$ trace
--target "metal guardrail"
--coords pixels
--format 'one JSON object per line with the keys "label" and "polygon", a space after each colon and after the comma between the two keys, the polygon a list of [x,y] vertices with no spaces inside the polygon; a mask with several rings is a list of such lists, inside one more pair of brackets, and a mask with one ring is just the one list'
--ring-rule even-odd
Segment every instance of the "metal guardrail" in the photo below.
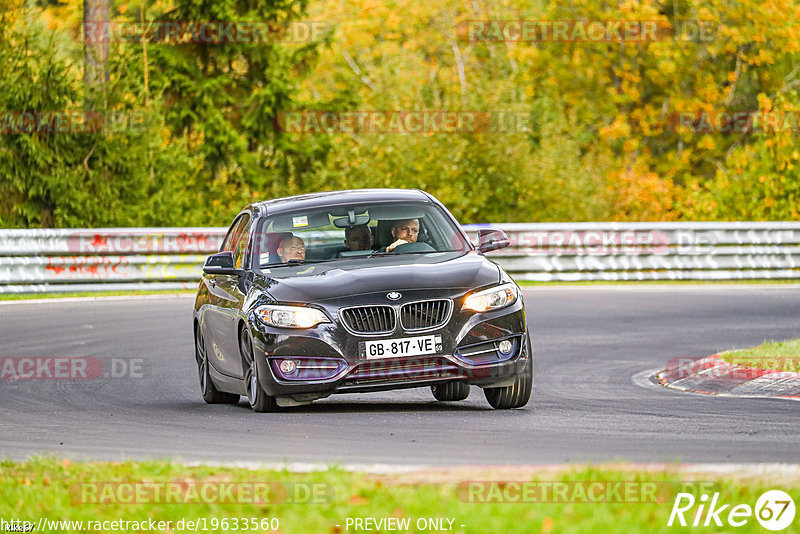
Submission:
{"label": "metal guardrail", "polygon": [[[609,281],[632,280],[650,281],[673,280],[800,279],[800,222],[709,222],[705,223],[555,223],[482,225],[501,229],[507,232],[511,241],[510,247],[491,254],[493,260],[500,264],[517,280],[550,281]],[[475,225],[464,228],[479,228]]]}
{"label": "metal guardrail", "polygon": [[[559,281],[786,279],[800,279],[800,222],[735,222],[731,223],[559,223],[468,225],[464,227],[472,238],[477,229],[490,227],[505,230],[511,241],[511,247],[488,254],[518,280]],[[227,228],[119,228],[115,229],[0,230],[0,293],[53,292],[135,289],[191,289],[196,287],[205,257],[218,250]]]}
{"label": "metal guardrail", "polygon": [[205,258],[219,249],[227,228],[112,228],[108,229],[74,229],[0,230],[0,293],[77,292],[153,289],[161,290],[194,289],[197,285]]}

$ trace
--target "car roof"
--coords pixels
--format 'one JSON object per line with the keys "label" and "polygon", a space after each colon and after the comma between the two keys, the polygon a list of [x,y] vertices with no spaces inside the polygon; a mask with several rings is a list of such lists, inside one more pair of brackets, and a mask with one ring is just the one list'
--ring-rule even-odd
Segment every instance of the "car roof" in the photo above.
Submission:
{"label": "car roof", "polygon": [[278,214],[291,211],[319,208],[334,205],[363,203],[367,202],[400,201],[432,202],[432,198],[426,193],[417,189],[406,189],[376,188],[374,189],[360,189],[323,192],[299,195],[274,199],[252,203],[249,207],[260,215],[271,214]]}

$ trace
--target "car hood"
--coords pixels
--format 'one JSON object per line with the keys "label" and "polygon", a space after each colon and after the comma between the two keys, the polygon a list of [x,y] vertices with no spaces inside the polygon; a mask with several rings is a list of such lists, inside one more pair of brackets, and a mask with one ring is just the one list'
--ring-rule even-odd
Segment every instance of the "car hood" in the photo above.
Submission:
{"label": "car hood", "polygon": [[466,290],[498,283],[500,279],[500,270],[495,264],[476,252],[456,252],[452,253],[436,253],[339,260],[335,261],[264,269],[266,289],[275,300],[283,302],[320,302],[325,300],[391,290],[460,289]]}

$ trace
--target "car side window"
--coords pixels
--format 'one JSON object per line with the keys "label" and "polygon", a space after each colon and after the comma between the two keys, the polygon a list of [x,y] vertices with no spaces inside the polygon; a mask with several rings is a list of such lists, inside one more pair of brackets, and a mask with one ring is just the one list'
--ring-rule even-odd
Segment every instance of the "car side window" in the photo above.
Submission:
{"label": "car side window", "polygon": [[250,223],[251,217],[249,213],[244,213],[241,218],[233,235],[231,246],[234,253],[234,262],[237,269],[242,268],[244,257],[248,242]]}
{"label": "car side window", "polygon": [[229,229],[220,247],[219,252],[232,251],[232,244],[234,240],[234,236],[236,233],[241,223],[243,216],[239,216],[234,220]]}

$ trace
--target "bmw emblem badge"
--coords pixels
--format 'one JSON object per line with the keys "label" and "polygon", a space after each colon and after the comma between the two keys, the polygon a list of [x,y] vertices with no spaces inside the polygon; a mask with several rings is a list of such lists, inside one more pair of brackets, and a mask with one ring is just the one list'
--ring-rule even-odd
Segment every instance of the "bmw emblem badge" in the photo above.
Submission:
{"label": "bmw emblem badge", "polygon": [[401,298],[401,293],[394,291],[387,293],[387,298],[395,301]]}

